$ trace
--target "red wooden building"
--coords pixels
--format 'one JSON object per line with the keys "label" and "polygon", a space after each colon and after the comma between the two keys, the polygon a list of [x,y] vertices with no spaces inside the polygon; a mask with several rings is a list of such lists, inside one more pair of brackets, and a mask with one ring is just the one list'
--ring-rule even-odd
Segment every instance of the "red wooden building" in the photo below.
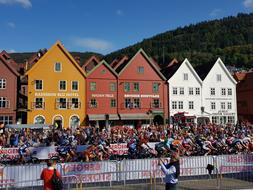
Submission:
{"label": "red wooden building", "polygon": [[86,98],[88,104],[86,112],[88,116],[88,121],[91,125],[103,127],[110,125],[113,125],[113,122],[119,120],[117,109],[117,73],[104,61],[102,61],[87,73],[86,86],[86,93],[87,91]]}
{"label": "red wooden building", "polygon": [[118,74],[118,113],[123,124],[136,126],[142,124],[147,124],[153,121],[156,124],[163,124],[168,117],[168,98],[167,85],[166,78],[161,74],[157,65],[153,62],[151,58],[147,56],[145,52],[141,48],[129,61],[127,60],[117,67],[116,71]]}
{"label": "red wooden building", "polygon": [[0,53],[0,103],[0,124],[11,124],[16,122],[16,114],[17,104],[18,86],[19,74],[16,69],[17,69],[17,65],[16,64],[9,56],[5,51],[4,51]]}

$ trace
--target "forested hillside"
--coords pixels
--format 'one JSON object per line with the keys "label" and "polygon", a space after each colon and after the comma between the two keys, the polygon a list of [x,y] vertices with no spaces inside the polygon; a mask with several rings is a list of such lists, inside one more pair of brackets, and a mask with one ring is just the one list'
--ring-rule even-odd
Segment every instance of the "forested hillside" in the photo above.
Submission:
{"label": "forested hillside", "polygon": [[151,38],[145,39],[141,42],[117,51],[111,53],[106,56],[106,59],[110,62],[116,57],[120,57],[122,54],[130,56],[137,52],[139,48],[143,48],[148,54],[156,59],[160,65],[166,64],[174,58],[182,60],[187,57],[194,66],[211,63],[215,61],[220,56],[226,65],[233,65],[237,67],[242,67],[251,68],[253,65],[253,14],[239,14],[235,17],[227,17],[220,20],[207,21],[199,23],[200,24],[186,26],[182,28],[178,28],[174,30],[159,34]]}

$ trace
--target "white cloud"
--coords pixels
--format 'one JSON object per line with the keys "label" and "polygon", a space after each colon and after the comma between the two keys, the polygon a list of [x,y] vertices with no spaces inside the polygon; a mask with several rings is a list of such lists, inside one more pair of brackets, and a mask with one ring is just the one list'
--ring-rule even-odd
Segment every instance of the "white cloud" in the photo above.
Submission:
{"label": "white cloud", "polygon": [[7,23],[8,27],[13,28],[13,29],[16,28],[16,24],[13,22],[9,22]]}
{"label": "white cloud", "polygon": [[9,53],[15,53],[17,51],[13,49],[8,49],[10,50],[6,50],[8,54]]}
{"label": "white cloud", "polygon": [[253,7],[253,0],[244,0],[243,4],[246,8],[250,8]]}
{"label": "white cloud", "polygon": [[211,11],[209,15],[212,17],[215,17],[219,15],[222,11],[221,9],[215,9]]}
{"label": "white cloud", "polygon": [[119,9],[116,11],[116,14],[120,16],[123,15],[123,11]]}
{"label": "white cloud", "polygon": [[79,47],[86,48],[89,50],[103,51],[107,51],[111,49],[113,47],[112,43],[108,42],[109,41],[93,38],[84,38],[76,37],[72,39],[72,44]]}
{"label": "white cloud", "polygon": [[32,4],[30,0],[0,0],[0,4],[9,5],[16,5],[16,4],[20,5],[24,8],[31,8],[32,6]]}

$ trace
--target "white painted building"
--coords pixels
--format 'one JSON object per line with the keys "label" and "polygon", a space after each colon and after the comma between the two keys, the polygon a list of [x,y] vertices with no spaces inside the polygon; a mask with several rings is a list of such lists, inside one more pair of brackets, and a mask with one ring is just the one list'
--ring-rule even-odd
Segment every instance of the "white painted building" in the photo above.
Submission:
{"label": "white painted building", "polygon": [[174,116],[180,113],[184,112],[185,117],[188,121],[192,120],[196,123],[196,118],[201,115],[201,98],[202,94],[201,90],[202,86],[202,81],[196,72],[187,59],[186,59],[181,63],[176,63],[172,66],[167,68],[167,72],[164,72],[168,80],[169,90],[169,110],[170,116]]}
{"label": "white painted building", "polygon": [[219,57],[203,81],[202,90],[202,98],[204,111],[202,114],[209,117],[211,122],[220,124],[229,123],[237,123],[237,111],[236,88],[237,83],[231,75]]}

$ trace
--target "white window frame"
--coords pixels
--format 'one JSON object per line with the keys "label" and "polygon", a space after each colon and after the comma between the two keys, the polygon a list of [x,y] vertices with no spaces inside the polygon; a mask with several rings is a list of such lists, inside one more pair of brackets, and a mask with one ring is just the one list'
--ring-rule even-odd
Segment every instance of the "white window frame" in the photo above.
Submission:
{"label": "white window frame", "polygon": [[232,109],[232,102],[227,102],[227,109],[230,110]]}
{"label": "white window frame", "polygon": [[221,110],[225,110],[226,109],[226,105],[225,102],[220,102],[220,106]]}
{"label": "white window frame", "polygon": [[173,95],[177,95],[177,87],[172,87],[172,93]]}
{"label": "white window frame", "polygon": [[184,109],[183,106],[183,101],[178,101],[178,109]]}
{"label": "white window frame", "polygon": [[200,88],[198,87],[195,88],[195,93],[196,95],[200,95]]}
{"label": "white window frame", "polygon": [[[62,72],[62,63],[60,62],[55,62],[54,67],[54,72]],[[59,64],[60,66],[60,70],[56,70],[56,65]]]}
{"label": "white window frame", "polygon": [[184,87],[180,87],[179,90],[179,95],[184,95]]}
{"label": "white window frame", "polygon": [[[40,80],[35,80],[35,90],[38,91],[43,91],[43,84],[44,84],[43,80],[39,79]],[[37,89],[36,81],[41,81],[41,86],[42,88],[41,89]]]}
{"label": "white window frame", "polygon": [[[59,91],[67,91],[67,81],[65,80],[60,80],[59,82],[59,86],[58,87]],[[61,89],[60,86],[61,88],[61,82],[65,82],[65,89]]]}
{"label": "white window frame", "polygon": [[211,102],[211,110],[216,110],[216,102]]}
{"label": "white window frame", "polygon": [[175,110],[177,109],[177,101],[172,101],[172,102],[171,106],[172,104],[172,109]]}
{"label": "white window frame", "polygon": [[184,81],[188,81],[189,79],[188,73],[183,73],[183,79]]}
{"label": "white window frame", "polygon": [[[35,106],[34,104],[34,109],[39,110],[43,110],[44,109],[43,106],[44,101],[45,102],[43,97],[36,97],[34,98],[34,102]],[[36,99],[40,99],[41,98],[42,99],[42,103],[41,108],[37,108],[36,105]]]}
{"label": "white window frame", "polygon": [[[68,105],[67,98],[58,98],[56,99],[57,105],[57,109],[64,110],[66,110],[68,107],[67,103]],[[65,100],[66,104],[66,107],[60,107],[60,99],[65,99],[66,101]]]}
{"label": "white window frame", "polygon": [[232,96],[232,88],[228,88],[227,90],[227,94],[228,96]]}
{"label": "white window frame", "polygon": [[221,96],[226,96],[226,88],[221,88]]}
{"label": "white window frame", "polygon": [[[215,96],[216,92],[215,93],[215,88],[210,88],[210,94],[211,96]],[[213,92],[214,92],[214,93],[213,94]]]}
{"label": "white window frame", "polygon": [[216,74],[216,80],[217,82],[221,82],[222,80],[222,75],[220,74]]}
{"label": "white window frame", "polygon": [[189,110],[194,110],[194,101],[190,101],[189,100],[188,105]]}
{"label": "white window frame", "polygon": [[6,79],[0,79],[0,89],[6,89],[6,85],[7,85]]}
{"label": "white window frame", "polygon": [[189,95],[194,95],[194,92],[193,87],[189,87],[188,92]]}
{"label": "white window frame", "polygon": [[[79,91],[79,81],[71,81],[71,90],[74,91]],[[77,90],[75,89],[73,89],[73,83],[76,82],[77,84]]]}

